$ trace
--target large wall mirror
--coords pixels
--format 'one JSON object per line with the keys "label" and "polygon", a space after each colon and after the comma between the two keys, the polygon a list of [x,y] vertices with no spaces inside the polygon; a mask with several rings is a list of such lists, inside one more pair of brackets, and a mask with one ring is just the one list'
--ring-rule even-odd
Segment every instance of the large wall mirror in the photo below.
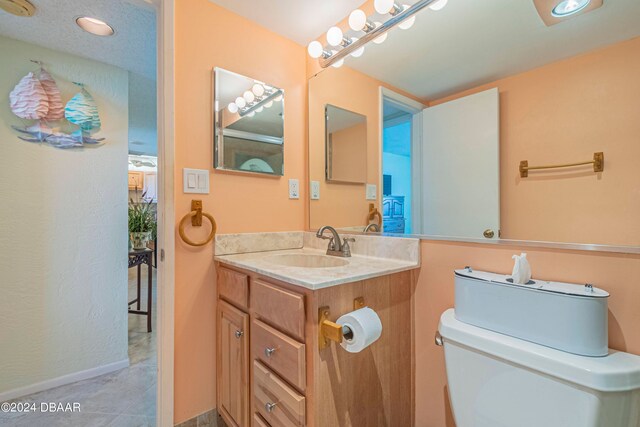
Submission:
{"label": "large wall mirror", "polygon": [[[363,56],[346,58],[342,67],[319,68],[309,80],[309,179],[320,187],[319,197],[309,200],[311,229],[327,224],[343,229],[364,231],[368,223],[379,220],[370,210],[381,212],[383,232],[479,241],[501,239],[640,247],[640,179],[636,164],[640,156],[640,77],[640,1],[603,1],[603,5],[564,19],[543,19],[549,11],[536,9],[536,1],[519,2],[456,0],[439,11],[423,9],[410,29],[392,28],[383,44],[368,43]],[[335,106],[362,116],[368,132],[365,146],[350,154],[344,164],[365,166],[365,185],[346,185],[327,174],[325,106]],[[344,28],[346,38],[362,36]]]}
{"label": "large wall mirror", "polygon": [[219,68],[214,68],[214,167],[218,169],[283,176],[284,170],[284,90],[260,81]]}

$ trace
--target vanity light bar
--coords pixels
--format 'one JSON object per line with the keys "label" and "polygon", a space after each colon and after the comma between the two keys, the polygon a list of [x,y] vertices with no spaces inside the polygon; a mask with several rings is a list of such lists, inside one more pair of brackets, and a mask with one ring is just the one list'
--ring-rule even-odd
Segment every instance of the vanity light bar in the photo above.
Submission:
{"label": "vanity light bar", "polygon": [[240,117],[243,117],[250,114],[250,113],[254,112],[261,107],[264,107],[268,102],[273,101],[280,101],[275,99],[283,95],[282,89],[280,89],[267,94],[262,98],[242,109],[239,112]]}
{"label": "vanity light bar", "polygon": [[342,60],[355,51],[363,47],[369,42],[382,36],[392,28],[413,17],[416,13],[433,4],[444,1],[442,0],[419,0],[414,4],[401,11],[397,11],[395,3],[392,11],[396,13],[392,15],[390,19],[372,29],[369,20],[363,29],[364,33],[361,37],[332,54],[328,54],[331,51],[323,48],[322,54],[318,59],[319,63],[322,68],[326,68]]}

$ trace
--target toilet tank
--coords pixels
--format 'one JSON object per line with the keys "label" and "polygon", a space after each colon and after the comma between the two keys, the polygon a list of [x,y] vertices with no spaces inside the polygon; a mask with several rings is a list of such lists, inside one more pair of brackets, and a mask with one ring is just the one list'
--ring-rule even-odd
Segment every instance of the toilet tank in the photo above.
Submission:
{"label": "toilet tank", "polygon": [[608,352],[608,292],[592,286],[537,280],[533,280],[524,285],[511,283],[509,276],[464,268],[460,270],[455,270],[455,318],[462,322],[574,354],[586,356],[606,356]]}

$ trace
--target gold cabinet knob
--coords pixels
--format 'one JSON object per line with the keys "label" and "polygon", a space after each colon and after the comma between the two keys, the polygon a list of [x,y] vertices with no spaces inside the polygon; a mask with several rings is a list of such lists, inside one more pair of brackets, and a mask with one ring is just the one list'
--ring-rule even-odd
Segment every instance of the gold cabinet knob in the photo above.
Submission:
{"label": "gold cabinet knob", "polygon": [[493,230],[489,229],[487,229],[483,232],[483,236],[488,239],[489,239],[493,238],[495,234]]}

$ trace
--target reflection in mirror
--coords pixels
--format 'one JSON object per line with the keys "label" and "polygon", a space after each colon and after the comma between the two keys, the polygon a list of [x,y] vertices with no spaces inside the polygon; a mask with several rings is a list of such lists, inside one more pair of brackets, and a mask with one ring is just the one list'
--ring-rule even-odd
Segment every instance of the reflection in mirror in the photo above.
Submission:
{"label": "reflection in mirror", "polygon": [[[369,203],[383,214],[383,231],[475,240],[503,239],[629,246],[640,246],[640,184],[635,163],[640,156],[637,102],[640,97],[640,25],[640,1],[610,2],[564,18],[544,19],[548,11],[535,9],[530,2],[510,2],[507,10],[501,0],[451,2],[441,11],[421,10],[410,30],[390,29],[383,44],[368,43],[361,57],[348,56],[341,67],[320,69],[309,79],[309,179],[321,182],[320,199],[310,201],[310,227],[329,224],[342,228],[363,230],[369,221]],[[367,186],[335,185],[325,182],[323,108],[327,103],[366,115],[368,131],[367,148]],[[345,38],[362,36],[344,27]],[[374,199],[366,190],[375,184]]]}
{"label": "reflection in mirror", "polygon": [[327,181],[362,184],[366,182],[367,172],[366,156],[367,146],[367,129],[366,116],[328,104],[325,108],[326,132],[326,177]]}
{"label": "reflection in mirror", "polygon": [[269,174],[282,176],[284,172],[284,91],[263,82],[219,68],[214,68],[215,92],[214,142],[215,152],[214,167],[218,169]]}

